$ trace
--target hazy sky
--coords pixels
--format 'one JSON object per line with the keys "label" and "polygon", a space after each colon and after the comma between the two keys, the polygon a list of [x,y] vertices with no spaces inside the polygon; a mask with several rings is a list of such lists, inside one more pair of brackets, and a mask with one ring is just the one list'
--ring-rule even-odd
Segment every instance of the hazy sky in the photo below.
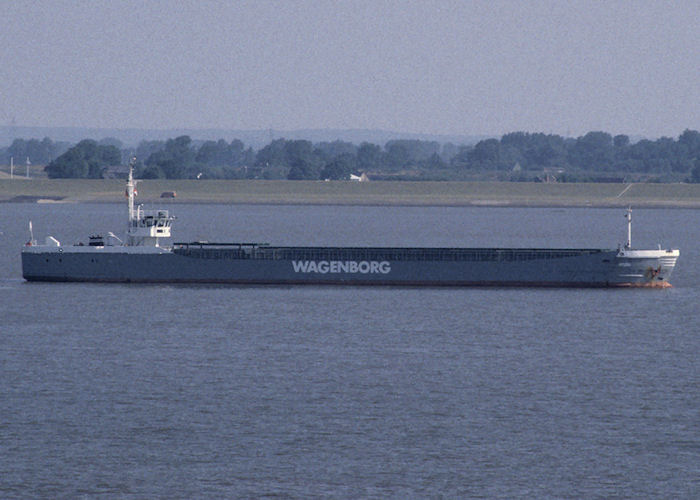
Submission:
{"label": "hazy sky", "polygon": [[577,136],[592,130],[633,135],[677,137],[685,128],[700,129],[700,1],[399,1],[152,1],[70,1],[2,0],[0,37],[0,125],[8,125],[14,116],[17,125],[125,128],[224,128],[228,129],[371,128],[420,133],[498,135],[517,130]]}

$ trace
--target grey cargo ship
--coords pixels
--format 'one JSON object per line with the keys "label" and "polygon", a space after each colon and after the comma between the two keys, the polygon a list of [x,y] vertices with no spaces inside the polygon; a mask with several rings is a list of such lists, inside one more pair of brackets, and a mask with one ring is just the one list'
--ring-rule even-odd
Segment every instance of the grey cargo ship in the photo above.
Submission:
{"label": "grey cargo ship", "polygon": [[160,239],[169,238],[173,217],[165,210],[146,210],[134,204],[135,181],[130,170],[127,182],[128,222],[125,242],[110,233],[108,237],[92,236],[87,244],[65,246],[49,235],[41,246],[32,237],[22,251],[23,277],[29,281],[78,282],[279,284],[382,285],[415,286],[542,286],[565,287],[667,287],[679,254],[677,249],[633,249],[631,243],[631,210],[627,211],[628,238],[624,247],[613,249],[481,248],[299,247],[270,246],[266,244],[190,242],[161,246]]}

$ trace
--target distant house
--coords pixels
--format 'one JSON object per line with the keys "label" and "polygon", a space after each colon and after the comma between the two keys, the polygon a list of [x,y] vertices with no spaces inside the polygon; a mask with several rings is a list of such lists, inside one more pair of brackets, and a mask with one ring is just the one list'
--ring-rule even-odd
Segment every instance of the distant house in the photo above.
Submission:
{"label": "distant house", "polygon": [[166,191],[161,193],[160,198],[176,198],[177,194],[175,191]]}
{"label": "distant house", "polygon": [[538,179],[542,182],[549,183],[554,183],[558,182],[558,177],[565,173],[565,169],[558,167],[547,167],[543,169],[543,175]]}
{"label": "distant house", "polygon": [[360,182],[368,182],[369,180],[368,176],[364,173],[362,173],[362,174],[358,176],[353,174],[350,174],[350,179],[351,181]]}

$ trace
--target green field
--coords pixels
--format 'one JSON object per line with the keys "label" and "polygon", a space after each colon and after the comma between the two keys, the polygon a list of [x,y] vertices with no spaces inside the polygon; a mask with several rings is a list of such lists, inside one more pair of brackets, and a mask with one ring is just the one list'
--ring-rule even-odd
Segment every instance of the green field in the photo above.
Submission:
{"label": "green field", "polygon": [[[474,182],[405,182],[399,181],[362,183],[343,181],[326,182],[316,181],[146,180],[138,182],[138,201],[151,203],[159,200],[162,192],[176,191],[177,197],[167,203],[232,203],[386,205],[473,205],[496,206],[610,206],[683,207],[700,208],[700,184],[633,184]],[[98,180],[0,179],[0,201],[113,202],[123,201],[125,189],[123,180]]]}

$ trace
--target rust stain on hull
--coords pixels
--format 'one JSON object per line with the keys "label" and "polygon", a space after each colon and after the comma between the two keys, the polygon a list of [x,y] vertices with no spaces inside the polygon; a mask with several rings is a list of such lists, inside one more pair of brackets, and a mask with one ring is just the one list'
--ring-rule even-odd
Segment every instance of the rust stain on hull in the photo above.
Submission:
{"label": "rust stain on hull", "polygon": [[622,283],[611,285],[612,286],[620,287],[637,288],[672,288],[672,284],[666,281],[659,281],[655,282],[635,283]]}

